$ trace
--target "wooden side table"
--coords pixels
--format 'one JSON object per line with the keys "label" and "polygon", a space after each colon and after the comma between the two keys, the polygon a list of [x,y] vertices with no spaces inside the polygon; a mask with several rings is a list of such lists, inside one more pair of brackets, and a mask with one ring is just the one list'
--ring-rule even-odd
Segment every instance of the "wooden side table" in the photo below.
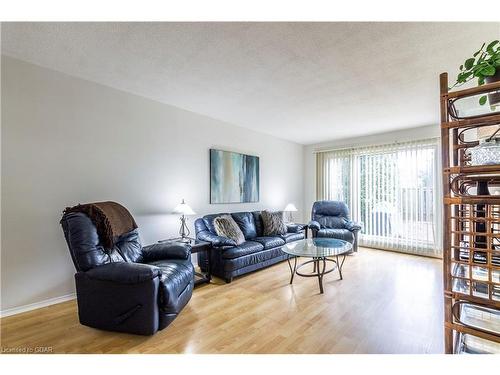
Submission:
{"label": "wooden side table", "polygon": [[210,242],[203,241],[193,238],[187,238],[190,242],[182,241],[181,242],[181,238],[174,238],[158,241],[159,243],[172,242],[185,243],[191,246],[191,254],[195,254],[201,252],[206,252],[206,266],[207,272],[203,273],[195,272],[195,286],[201,284],[206,283],[210,283],[211,279],[211,256],[210,252],[211,250],[211,246]]}

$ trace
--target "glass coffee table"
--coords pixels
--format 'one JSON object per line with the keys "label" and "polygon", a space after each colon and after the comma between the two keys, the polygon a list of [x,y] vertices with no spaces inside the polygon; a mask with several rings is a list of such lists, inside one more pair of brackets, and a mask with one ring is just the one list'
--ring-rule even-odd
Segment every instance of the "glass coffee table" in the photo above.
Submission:
{"label": "glass coffee table", "polygon": [[[289,255],[287,259],[291,274],[290,284],[292,284],[295,274],[304,277],[317,277],[319,283],[320,293],[323,293],[323,285],[322,281],[325,274],[332,272],[337,268],[341,281],[343,278],[342,273],[342,269],[347,253],[352,252],[352,244],[346,241],[332,238],[313,238],[311,239],[305,239],[285,244],[281,249]],[[313,271],[310,273],[300,273],[299,269],[311,263],[313,264]],[[313,258],[297,266],[297,257]],[[333,263],[331,267],[327,270],[327,263]],[[291,260],[293,257],[294,263],[293,268]]]}

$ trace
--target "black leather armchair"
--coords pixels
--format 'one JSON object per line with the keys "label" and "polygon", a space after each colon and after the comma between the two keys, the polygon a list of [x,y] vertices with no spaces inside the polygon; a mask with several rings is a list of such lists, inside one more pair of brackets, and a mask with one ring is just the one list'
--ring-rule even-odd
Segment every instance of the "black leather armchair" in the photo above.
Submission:
{"label": "black leather armchair", "polygon": [[349,209],[345,203],[337,201],[318,201],[313,204],[311,215],[311,220],[308,225],[313,237],[324,237],[341,239],[349,242],[353,244],[353,252],[357,252],[358,237],[358,233],[362,228],[361,224],[350,220],[349,215]]}
{"label": "black leather armchair", "polygon": [[191,298],[194,284],[194,271],[190,258],[190,247],[182,244],[174,244],[160,243],[144,247],[140,243],[138,229],[133,230],[119,237],[110,251],[105,251],[98,236],[96,228],[88,216],[82,213],[69,213],[62,216],[61,223],[74,265],[77,271],[75,275],[79,318],[81,324],[100,329],[146,335],[151,335],[169,325],[177,316]]}

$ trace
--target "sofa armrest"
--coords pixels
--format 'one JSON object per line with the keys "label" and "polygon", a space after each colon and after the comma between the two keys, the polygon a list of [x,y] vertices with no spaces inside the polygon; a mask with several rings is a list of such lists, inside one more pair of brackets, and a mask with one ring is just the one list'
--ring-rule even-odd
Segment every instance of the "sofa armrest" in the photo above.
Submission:
{"label": "sofa armrest", "polygon": [[358,231],[362,229],[362,227],[361,223],[359,223],[352,221],[347,221],[345,224],[345,228],[352,232]]}
{"label": "sofa armrest", "polygon": [[319,222],[312,220],[308,223],[308,225],[309,229],[318,231],[319,230],[321,229],[321,226]]}
{"label": "sofa armrest", "polygon": [[116,262],[99,266],[83,273],[88,279],[113,282],[119,284],[138,284],[155,278],[161,275],[161,269],[157,267],[138,263]]}
{"label": "sofa armrest", "polygon": [[215,235],[207,231],[203,231],[198,233],[197,236],[198,239],[204,241],[209,242],[211,243],[213,247],[233,246],[237,245],[235,241],[229,238]]}
{"label": "sofa armrest", "polygon": [[174,242],[163,242],[143,247],[142,251],[145,262],[149,262],[166,259],[189,259],[191,252],[191,246],[187,244],[178,243]]}
{"label": "sofa armrest", "polygon": [[303,224],[287,224],[287,233],[298,233],[302,231],[307,228],[307,225]]}

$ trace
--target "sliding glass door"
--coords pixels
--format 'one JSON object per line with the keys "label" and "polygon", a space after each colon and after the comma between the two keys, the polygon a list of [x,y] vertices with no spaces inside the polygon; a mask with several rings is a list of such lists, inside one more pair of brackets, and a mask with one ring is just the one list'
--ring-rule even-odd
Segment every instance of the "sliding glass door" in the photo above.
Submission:
{"label": "sliding glass door", "polygon": [[317,174],[318,178],[317,199],[340,200],[346,202],[350,208],[353,219],[363,223],[363,230],[360,236],[360,245],[432,256],[440,256],[441,250],[438,228],[438,223],[440,212],[436,203],[439,186],[437,174],[437,140],[424,141],[317,153]]}

